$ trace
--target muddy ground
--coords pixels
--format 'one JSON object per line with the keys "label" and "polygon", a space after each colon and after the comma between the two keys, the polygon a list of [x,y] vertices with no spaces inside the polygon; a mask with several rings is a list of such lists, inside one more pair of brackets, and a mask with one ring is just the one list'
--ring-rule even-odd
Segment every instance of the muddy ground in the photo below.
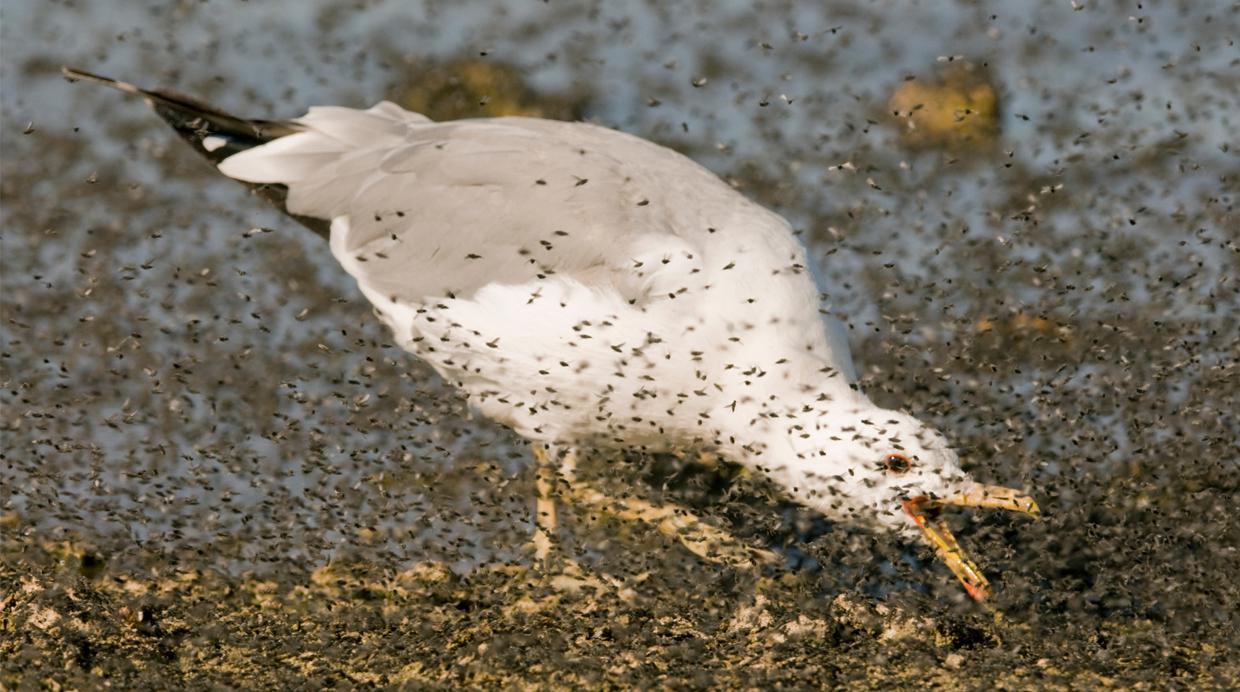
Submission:
{"label": "muddy ground", "polygon": [[[0,688],[721,687],[1235,689],[1238,685],[1240,426],[1240,220],[1237,213],[1238,9],[1225,3],[1027,5],[1019,2],[714,6],[689,14],[674,6],[306,3],[293,8],[242,2],[91,5],[46,2],[4,6],[0,234]],[[951,517],[961,540],[994,583],[993,614],[971,602],[926,547],[821,520],[750,475],[666,458],[589,459],[581,472],[612,493],[689,506],[744,544],[777,551],[780,564],[750,570],[702,561],[656,530],[565,507],[559,555],[546,567],[529,559],[534,470],[521,440],[477,416],[428,369],[397,349],[321,242],[214,175],[137,103],[59,78],[62,63],[197,94],[248,116],[291,116],[318,102],[364,106],[386,97],[447,117],[517,113],[596,120],[680,148],[792,221],[805,240],[831,309],[846,315],[865,390],[881,405],[904,408],[943,430],[978,479],[1026,488],[1044,508],[1040,521],[976,511]]]}
{"label": "muddy ground", "polygon": [[214,571],[158,564],[136,576],[83,567],[82,557],[60,547],[39,547],[5,555],[4,645],[6,684],[90,689],[105,680],[122,687],[317,688],[332,686],[483,687],[853,688],[1156,689],[1228,689],[1240,682],[1234,648],[1192,635],[1169,638],[1164,618],[1145,616],[1074,617],[1066,613],[1013,614],[997,624],[984,613],[903,608],[849,592],[826,598],[813,579],[797,573],[757,579],[698,569],[691,579],[677,570],[648,572],[617,587],[592,576],[543,575],[520,565],[487,565],[459,577],[441,563],[423,563],[401,571],[355,562],[271,576],[228,577]]}

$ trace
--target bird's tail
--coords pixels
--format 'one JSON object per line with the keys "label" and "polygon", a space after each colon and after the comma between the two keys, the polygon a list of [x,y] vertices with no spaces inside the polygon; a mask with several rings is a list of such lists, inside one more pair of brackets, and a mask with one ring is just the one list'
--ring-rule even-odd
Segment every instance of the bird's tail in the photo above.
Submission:
{"label": "bird's tail", "polygon": [[[253,120],[236,117],[190,97],[165,90],[147,90],[126,82],[63,66],[62,73],[70,82],[83,81],[98,83],[143,98],[152,109],[176,131],[181,138],[215,166],[230,156],[301,130],[298,124],[286,121]],[[288,215],[286,204],[287,188],[283,184],[245,184]],[[325,239],[329,234],[329,225],[325,220],[288,214]]]}

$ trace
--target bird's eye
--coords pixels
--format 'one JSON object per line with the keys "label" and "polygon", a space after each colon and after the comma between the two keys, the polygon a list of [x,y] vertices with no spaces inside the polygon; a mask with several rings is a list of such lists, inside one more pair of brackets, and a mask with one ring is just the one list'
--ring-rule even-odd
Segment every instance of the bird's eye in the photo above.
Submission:
{"label": "bird's eye", "polygon": [[893,453],[886,456],[882,463],[883,469],[888,472],[894,474],[902,474],[910,470],[912,466],[912,462],[906,457],[900,454]]}

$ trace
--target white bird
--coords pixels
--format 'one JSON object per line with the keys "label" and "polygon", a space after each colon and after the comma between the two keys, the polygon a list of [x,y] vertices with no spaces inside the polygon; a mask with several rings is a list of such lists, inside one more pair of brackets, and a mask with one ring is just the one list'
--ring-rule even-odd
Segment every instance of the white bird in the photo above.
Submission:
{"label": "white bird", "polygon": [[[544,467],[559,457],[571,486],[577,450],[709,451],[766,475],[797,502],[834,520],[925,537],[976,599],[987,595],[987,580],[963,554],[935,509],[945,504],[1000,507],[1034,514],[1038,506],[1015,490],[972,482],[943,436],[906,413],[878,408],[860,390],[842,324],[823,316],[804,250],[784,218],[748,200],[702,166],[660,145],[598,125],[513,117],[436,122],[386,101],[366,110],[320,106],[291,121],[246,121],[170,92],[152,91],[67,68],[67,78],[97,81],[141,96],[224,175],[243,182],[328,239],[333,255],[354,279],[401,346],[429,363],[480,411],[532,441]],[[547,475],[540,475],[539,552],[545,554],[555,525]]]}

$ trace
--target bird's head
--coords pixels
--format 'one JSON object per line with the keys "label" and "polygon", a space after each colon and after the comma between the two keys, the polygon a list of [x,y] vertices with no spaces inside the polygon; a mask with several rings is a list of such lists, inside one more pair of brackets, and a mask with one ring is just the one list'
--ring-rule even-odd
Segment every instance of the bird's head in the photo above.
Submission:
{"label": "bird's head", "polygon": [[794,494],[804,503],[831,518],[850,523],[890,529],[910,538],[920,537],[930,543],[972,596],[981,601],[987,594],[987,581],[973,563],[966,558],[941,516],[944,506],[993,507],[1034,514],[1039,511],[1034,500],[1014,489],[977,483],[961,468],[958,457],[941,434],[911,416],[901,412],[860,405],[846,412],[835,406],[830,415],[818,416],[811,431],[802,417],[797,443],[798,461],[788,477]]}

